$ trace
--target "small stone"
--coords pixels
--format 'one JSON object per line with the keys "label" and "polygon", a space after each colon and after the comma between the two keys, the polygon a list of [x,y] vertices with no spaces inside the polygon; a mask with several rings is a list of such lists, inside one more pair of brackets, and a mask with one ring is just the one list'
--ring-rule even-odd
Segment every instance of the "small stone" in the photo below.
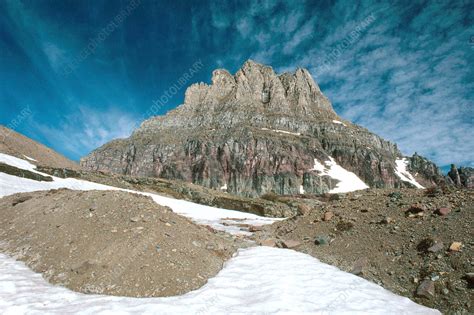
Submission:
{"label": "small stone", "polygon": [[381,223],[384,224],[389,224],[393,222],[393,219],[390,217],[384,217],[386,218],[382,219]]}
{"label": "small stone", "polygon": [[460,242],[454,242],[450,245],[449,250],[452,251],[460,251],[461,247],[462,247],[462,243]]}
{"label": "small stone", "polygon": [[276,241],[273,239],[267,239],[260,242],[261,247],[262,246],[272,247],[276,247]]}
{"label": "small stone", "polygon": [[435,253],[441,250],[443,250],[444,246],[445,245],[441,242],[438,242],[436,243],[427,249],[428,253],[429,252]]}
{"label": "small stone", "polygon": [[470,285],[472,285],[470,286],[474,285],[474,272],[469,272],[471,273],[466,273],[465,278],[469,284]]}
{"label": "small stone", "polygon": [[366,270],[368,266],[368,262],[367,258],[364,257],[359,259],[355,262],[351,271],[352,274],[359,275],[363,274],[365,270]]}
{"label": "small stone", "polygon": [[213,250],[217,247],[213,244],[207,244],[206,247],[207,250]]}
{"label": "small stone", "polygon": [[282,246],[289,249],[294,248],[302,244],[300,243],[302,242],[295,240],[286,240],[282,242]]}
{"label": "small stone", "polygon": [[204,227],[209,231],[212,233],[216,234],[217,232],[218,231],[214,229],[214,228],[209,225],[205,225]]}
{"label": "small stone", "polygon": [[129,220],[132,222],[138,222],[139,221],[139,217],[133,217]]}
{"label": "small stone", "polygon": [[350,199],[352,201],[354,201],[360,199],[361,195],[359,194],[355,194],[357,195],[353,195]]}
{"label": "small stone", "polygon": [[253,225],[249,226],[249,229],[248,227],[249,232],[254,232],[261,231],[263,230],[263,226],[251,226]]}
{"label": "small stone", "polygon": [[197,247],[201,247],[201,244],[200,243],[196,241],[192,241],[192,244]]}
{"label": "small stone", "polygon": [[171,226],[171,224],[167,222],[164,224],[167,226]]}
{"label": "small stone", "polygon": [[323,221],[329,221],[334,217],[334,213],[330,211],[326,212],[325,212],[323,217]]}
{"label": "small stone", "polygon": [[420,297],[429,298],[434,297],[435,293],[435,287],[434,282],[428,279],[426,279],[421,282],[416,291],[416,295]]}
{"label": "small stone", "polygon": [[433,238],[429,237],[424,239],[423,239],[419,242],[417,246],[417,250],[421,253],[426,253],[430,247],[431,248],[434,244],[435,246],[435,241]]}
{"label": "small stone", "polygon": [[431,275],[431,280],[434,281],[436,281],[440,279],[440,276],[438,275],[433,275],[432,277]]}
{"label": "small stone", "polygon": [[438,209],[437,208],[436,213],[442,216],[448,215],[451,211],[451,209],[447,207],[442,207]]}
{"label": "small stone", "polygon": [[298,206],[298,214],[303,215],[301,216],[305,216],[307,215],[311,212],[311,208],[307,205],[305,204],[301,204],[299,205]]}
{"label": "small stone", "polygon": [[425,207],[420,205],[413,205],[405,211],[405,214],[409,217],[415,217],[422,216],[424,215]]}
{"label": "small stone", "polygon": [[442,292],[444,295],[448,295],[449,294],[449,290],[447,288],[443,288],[442,291]]}
{"label": "small stone", "polygon": [[403,196],[401,192],[393,192],[388,195],[390,197],[390,201],[395,202],[401,199],[402,199]]}
{"label": "small stone", "polygon": [[323,236],[317,236],[315,239],[315,244],[318,245],[328,245],[329,243],[329,237],[327,236],[321,235]]}

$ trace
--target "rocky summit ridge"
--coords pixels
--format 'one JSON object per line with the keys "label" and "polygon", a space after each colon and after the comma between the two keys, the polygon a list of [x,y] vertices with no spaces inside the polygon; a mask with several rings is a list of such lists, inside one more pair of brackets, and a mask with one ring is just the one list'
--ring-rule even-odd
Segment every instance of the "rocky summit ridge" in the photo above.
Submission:
{"label": "rocky summit ridge", "polygon": [[[382,188],[413,186],[400,172],[409,173],[412,179],[426,187],[436,185],[444,179],[436,165],[424,158],[417,155],[405,159],[396,146],[364,128],[342,119],[337,115],[329,101],[307,70],[299,68],[293,73],[278,74],[270,67],[249,60],[233,75],[226,70],[220,69],[213,71],[211,84],[199,83],[191,85],[186,91],[184,103],[163,116],[155,116],[145,121],[129,138],[114,140],[95,150],[81,160],[81,166],[87,170],[103,171],[136,176],[157,177],[182,180],[239,195],[251,197],[270,193],[287,194],[335,192],[344,179],[339,176],[341,172],[354,173],[366,186]],[[401,170],[399,164],[402,160],[407,169]]]}

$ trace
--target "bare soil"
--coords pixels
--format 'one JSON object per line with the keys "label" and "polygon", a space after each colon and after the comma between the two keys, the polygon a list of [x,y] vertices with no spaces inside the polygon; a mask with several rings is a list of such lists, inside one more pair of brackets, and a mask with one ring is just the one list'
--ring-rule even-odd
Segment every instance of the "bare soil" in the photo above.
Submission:
{"label": "bare soil", "polygon": [[141,297],[180,295],[200,287],[220,271],[225,261],[230,258],[238,247],[240,241],[226,234],[211,232],[205,227],[197,225],[187,219],[172,212],[169,208],[157,205],[151,198],[136,194],[117,191],[75,191],[62,189],[42,192],[15,194],[0,199],[0,251],[25,262],[33,270],[41,273],[50,283],[62,285],[79,292]]}

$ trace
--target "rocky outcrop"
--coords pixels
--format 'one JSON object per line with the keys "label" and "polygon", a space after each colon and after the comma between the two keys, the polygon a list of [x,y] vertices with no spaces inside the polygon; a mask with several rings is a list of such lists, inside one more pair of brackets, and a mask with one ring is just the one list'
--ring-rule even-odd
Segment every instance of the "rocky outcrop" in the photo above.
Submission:
{"label": "rocky outcrop", "polygon": [[[143,122],[130,138],[113,141],[92,152],[81,160],[82,167],[89,170],[107,171],[121,174],[182,180],[239,195],[252,197],[268,193],[285,194],[312,193],[325,193],[337,186],[339,182],[315,169],[315,158],[320,164],[333,158],[336,163],[356,175],[370,187],[394,187],[407,186],[394,172],[395,160],[402,156],[396,145],[384,140],[366,129],[339,118],[329,102],[306,69],[298,69],[293,73],[276,74],[271,67],[247,61],[234,76],[225,70],[214,70],[211,85],[203,83],[191,85],[186,91],[184,104],[162,116],[153,117]],[[418,175],[424,179],[424,172]]]}
{"label": "rocky outcrop", "polygon": [[458,171],[460,175],[461,183],[465,188],[469,188],[470,189],[474,188],[474,168],[470,167],[460,167]]}
{"label": "rocky outcrop", "polygon": [[418,182],[425,187],[435,186],[439,185],[445,181],[444,177],[441,171],[436,164],[429,160],[419,155],[415,152],[413,156],[407,158],[409,162],[408,169]]}
{"label": "rocky outcrop", "polygon": [[474,188],[474,168],[468,167],[463,167],[457,168],[455,164],[451,164],[451,168],[446,177],[447,182],[452,185],[458,187],[463,187],[471,189]]}
{"label": "rocky outcrop", "polygon": [[448,176],[451,180],[453,185],[458,186],[462,186],[460,176],[458,170],[454,164],[451,164],[451,167],[449,173],[448,171]]}

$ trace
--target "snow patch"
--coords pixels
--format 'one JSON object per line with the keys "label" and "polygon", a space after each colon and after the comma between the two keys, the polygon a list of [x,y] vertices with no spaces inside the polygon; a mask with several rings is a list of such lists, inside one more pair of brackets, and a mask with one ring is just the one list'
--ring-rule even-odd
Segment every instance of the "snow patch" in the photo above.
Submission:
{"label": "snow patch", "polygon": [[38,161],[34,159],[25,155],[23,155],[25,158],[31,161],[37,162]]}
{"label": "snow patch", "polygon": [[222,270],[199,289],[180,296],[159,298],[136,298],[81,294],[59,286],[54,286],[46,282],[41,275],[33,272],[21,263],[0,253],[0,308],[3,314],[227,314],[287,314],[292,313],[333,314],[441,314],[437,311],[417,304],[407,298],[396,295],[371,282],[323,263],[313,257],[292,250],[262,247],[239,250],[238,255],[227,262]]}
{"label": "snow patch", "polygon": [[331,177],[339,181],[336,186],[336,187],[331,190],[330,189],[330,193],[344,193],[359,190],[365,189],[369,188],[357,175],[345,169],[336,163],[332,157],[329,157],[330,160],[324,162],[325,165],[321,164],[317,159],[314,159],[314,165],[313,170],[323,173],[320,175],[326,175]]}
{"label": "snow patch", "polygon": [[332,120],[332,122],[336,124],[340,124],[344,126],[346,126],[346,124],[340,121],[336,120]]}
{"label": "snow patch", "polygon": [[[227,218],[235,218],[240,220],[239,223],[254,225],[261,225],[270,224],[281,219],[263,217],[256,215],[239,211],[212,207],[199,204],[188,201],[170,198],[155,194],[119,188],[86,181],[72,178],[60,178],[52,176],[53,182],[41,182],[29,179],[6,174],[0,172],[0,197],[22,192],[29,192],[54,189],[65,188],[76,190],[118,190],[150,196],[155,202],[161,205],[170,207],[176,213],[188,217],[198,224],[209,225],[218,230],[225,231],[232,234],[248,235],[249,233],[241,230],[236,226],[229,226],[225,224]],[[0,161],[15,167],[31,171],[46,176],[51,176],[37,171],[34,165],[24,160],[15,157],[0,153]]]}
{"label": "snow patch", "polygon": [[416,181],[412,174],[408,172],[407,168],[409,161],[405,158],[402,159],[397,159],[396,162],[395,160],[396,164],[395,174],[403,181],[411,183],[411,184],[420,189],[424,189],[424,187]]}
{"label": "snow patch", "polygon": [[303,185],[300,185],[299,188],[299,193],[301,194],[305,194],[305,191]]}
{"label": "snow patch", "polygon": [[278,130],[265,128],[261,128],[261,130],[272,131],[278,133],[290,134],[299,136],[302,134],[300,133],[291,132],[283,130]]}
{"label": "snow patch", "polygon": [[6,154],[0,153],[0,162],[22,169],[31,171],[36,172],[35,170],[36,166],[27,161]]}

